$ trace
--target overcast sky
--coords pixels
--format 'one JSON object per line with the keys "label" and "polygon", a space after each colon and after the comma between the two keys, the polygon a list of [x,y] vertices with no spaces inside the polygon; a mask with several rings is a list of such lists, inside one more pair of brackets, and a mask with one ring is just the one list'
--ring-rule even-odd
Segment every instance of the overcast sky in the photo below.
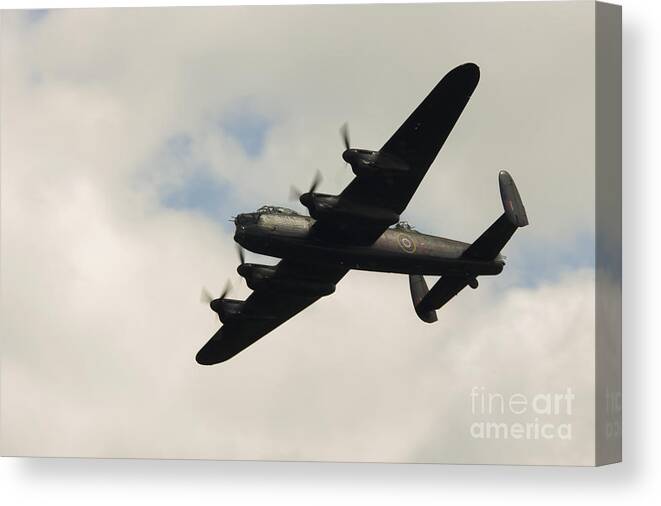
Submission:
{"label": "overcast sky", "polygon": [[[41,455],[396,461],[559,463],[589,464],[593,461],[594,227],[594,41],[592,2],[527,4],[63,10],[2,13],[1,277],[2,313],[1,441],[4,454]],[[497,183],[497,171],[506,167],[517,181],[532,225],[518,232],[504,251],[509,262],[501,276],[482,279],[479,290],[467,290],[440,311],[438,324],[424,325],[413,312],[405,276],[353,272],[326,298],[227,363],[212,367],[197,366],[193,356],[219,326],[216,318],[198,299],[203,285],[218,293],[229,276],[236,282],[235,297],[246,297],[249,290],[238,282],[230,216],[269,204],[287,204],[290,184],[306,188],[318,168],[325,175],[320,191],[338,193],[353,176],[343,162],[339,126],[348,121],[354,146],[377,150],[448,70],[470,60],[481,66],[481,83],[403,217],[425,232],[471,242],[502,212]],[[476,441],[470,437],[472,387],[505,394],[562,392],[570,386],[576,395],[572,441]]]}

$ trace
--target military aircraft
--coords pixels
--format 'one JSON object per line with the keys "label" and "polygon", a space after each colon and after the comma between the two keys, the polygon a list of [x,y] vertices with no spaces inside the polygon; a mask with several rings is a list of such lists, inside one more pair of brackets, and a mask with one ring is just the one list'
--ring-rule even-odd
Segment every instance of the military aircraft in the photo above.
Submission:
{"label": "military aircraft", "polygon": [[[341,130],[345,146],[342,157],[351,167],[356,176],[338,196],[315,192],[321,180],[316,176],[309,191],[298,195],[300,202],[310,212],[308,217],[286,208],[268,206],[235,217],[235,240],[240,249],[240,264],[236,270],[253,292],[245,301],[226,298],[228,289],[217,299],[206,294],[207,301],[223,325],[196,355],[198,364],[211,365],[228,360],[321,298],[334,292],[337,284],[350,269],[407,274],[414,310],[423,322],[432,323],[437,321],[436,311],[467,286],[478,288],[477,276],[499,274],[506,263],[500,251],[518,228],[528,225],[526,212],[512,177],[504,170],[498,176],[504,212],[484,233],[471,244],[420,233],[400,222],[400,217],[457,121],[478,83],[480,74],[478,65],[467,63],[450,70],[379,151],[351,148],[347,127]],[[275,266],[246,263],[243,249],[282,259]],[[437,275],[441,278],[429,290],[423,275]]]}

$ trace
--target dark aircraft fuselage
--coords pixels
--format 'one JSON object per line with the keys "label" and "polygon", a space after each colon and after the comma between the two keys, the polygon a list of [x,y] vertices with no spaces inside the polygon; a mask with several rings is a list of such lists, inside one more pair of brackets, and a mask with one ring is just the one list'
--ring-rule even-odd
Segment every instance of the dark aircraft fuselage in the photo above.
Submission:
{"label": "dark aircraft fuselage", "polygon": [[408,274],[431,275],[462,275],[470,277],[499,274],[503,269],[505,262],[501,254],[491,261],[470,260],[460,257],[470,244],[458,241],[424,234],[402,227],[389,228],[371,244],[362,246],[317,239],[314,232],[315,219],[288,211],[286,212],[260,212],[241,214],[235,218],[236,231],[234,238],[237,243],[255,253],[282,258],[300,259],[311,263],[334,264],[351,269]]}

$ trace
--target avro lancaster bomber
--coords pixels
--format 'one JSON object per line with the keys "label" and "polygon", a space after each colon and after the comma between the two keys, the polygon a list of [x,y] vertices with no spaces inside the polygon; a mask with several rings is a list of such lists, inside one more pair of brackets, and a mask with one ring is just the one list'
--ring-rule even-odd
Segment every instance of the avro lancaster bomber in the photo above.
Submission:
{"label": "avro lancaster bomber", "polygon": [[[435,312],[466,287],[478,288],[478,276],[500,274],[505,264],[501,251],[517,228],[528,225],[526,212],[512,177],[505,171],[500,171],[498,177],[504,212],[486,231],[471,244],[420,233],[400,223],[400,217],[468,102],[479,81],[479,67],[469,62],[452,70],[445,76],[379,151],[351,148],[346,127],[342,131],[345,147],[342,157],[352,168],[355,177],[339,195],[317,193],[320,177],[316,177],[309,191],[298,195],[301,204],[307,208],[309,217],[281,207],[263,207],[252,213],[239,214],[234,220],[236,229],[234,239],[240,246],[240,264],[237,271],[253,292],[245,301],[226,298],[227,290],[218,298],[207,297],[211,308],[218,316],[223,325],[196,355],[197,363],[211,365],[228,360],[321,298],[333,294],[337,284],[350,269],[408,274],[414,311],[423,322],[432,323],[438,320]],[[242,249],[282,259],[276,266],[245,263]],[[429,290],[424,275],[441,276]]]}

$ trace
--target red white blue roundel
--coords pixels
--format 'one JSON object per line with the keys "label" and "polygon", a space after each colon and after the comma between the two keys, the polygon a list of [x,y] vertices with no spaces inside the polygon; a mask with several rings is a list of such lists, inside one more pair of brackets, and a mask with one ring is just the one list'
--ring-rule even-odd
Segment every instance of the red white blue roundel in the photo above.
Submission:
{"label": "red white blue roundel", "polygon": [[411,253],[415,252],[416,248],[415,244],[409,236],[405,234],[400,234],[398,238],[398,242],[403,251],[408,252],[406,253]]}

